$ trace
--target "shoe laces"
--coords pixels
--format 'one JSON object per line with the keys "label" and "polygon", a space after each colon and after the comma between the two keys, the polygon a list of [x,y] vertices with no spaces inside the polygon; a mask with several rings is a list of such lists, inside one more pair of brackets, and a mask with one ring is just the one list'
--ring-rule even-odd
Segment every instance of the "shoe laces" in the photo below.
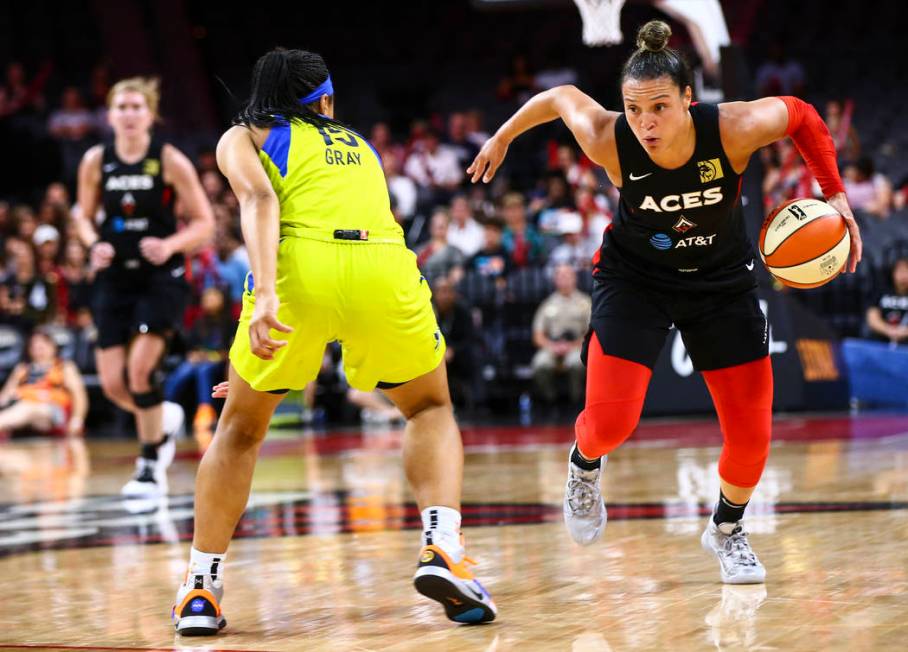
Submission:
{"label": "shoe laces", "polygon": [[[474,566],[478,565],[478,562],[469,557],[464,554],[462,558],[462,563],[467,564]],[[462,532],[459,534],[459,538],[460,544],[462,549],[465,548],[465,538]]]}
{"label": "shoe laces", "polygon": [[574,514],[581,515],[588,514],[594,507],[596,500],[596,488],[594,483],[598,479],[598,475],[594,478],[586,478],[578,474],[576,475],[572,472],[568,482],[568,500],[570,508]]}
{"label": "shoe laces", "polygon": [[740,524],[726,538],[723,544],[723,548],[726,554],[736,561],[739,565],[752,566],[756,566],[757,562],[756,555],[754,554],[747,538],[748,533],[744,531]]}

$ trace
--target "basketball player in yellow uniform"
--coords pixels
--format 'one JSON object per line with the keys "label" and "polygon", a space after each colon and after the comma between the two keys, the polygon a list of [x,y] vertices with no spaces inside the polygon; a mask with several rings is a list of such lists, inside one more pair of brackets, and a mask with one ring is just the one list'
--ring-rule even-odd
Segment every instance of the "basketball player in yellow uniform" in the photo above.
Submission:
{"label": "basketball player in yellow uniform", "polygon": [[444,604],[449,619],[466,623],[490,622],[497,615],[494,602],[468,569],[460,532],[460,500],[463,457],[461,437],[453,417],[444,362],[445,345],[430,305],[431,294],[392,214],[380,158],[365,139],[334,119],[334,92],[327,68],[319,55],[301,50],[273,50],[260,58],[254,68],[250,101],[218,144],[217,161],[239,200],[243,233],[252,263],[236,338],[230,353],[229,394],[211,447],[201,461],[196,484],[195,529],[189,569],[177,596],[172,615],[177,632],[186,635],[211,635],[226,625],[221,609],[225,552],[247,501],[257,455],[273,411],[288,390],[301,389],[317,376],[326,342],[339,340],[349,383],[361,391],[382,388],[407,418],[404,446],[405,470],[423,515],[423,544],[414,581],[417,591]]}

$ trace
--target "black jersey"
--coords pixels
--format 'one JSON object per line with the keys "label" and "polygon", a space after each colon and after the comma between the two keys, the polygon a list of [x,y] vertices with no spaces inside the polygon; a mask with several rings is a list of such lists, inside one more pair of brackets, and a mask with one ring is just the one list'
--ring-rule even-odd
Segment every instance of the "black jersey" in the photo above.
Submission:
{"label": "black jersey", "polygon": [[154,270],[172,271],[183,266],[183,254],[175,254],[161,266],[155,266],[141,256],[139,244],[144,237],[167,238],[176,232],[176,220],[173,212],[174,194],[173,188],[164,183],[162,165],[162,143],[153,140],[144,158],[137,162],[128,164],[120,160],[112,143],[104,146],[102,162],[102,203],[105,217],[100,227],[100,239],[110,243],[114,248],[116,256],[104,276],[118,280],[133,279]]}
{"label": "black jersey", "polygon": [[[869,306],[878,309],[884,322],[893,326],[901,326],[908,325],[908,294],[899,294],[890,282],[884,290],[876,294]],[[871,334],[877,339],[888,340],[890,339],[878,333],[874,332]]]}
{"label": "black jersey", "polygon": [[615,275],[659,289],[690,289],[711,291],[744,290],[755,286],[753,248],[746,233],[739,203],[741,176],[734,171],[721,145],[718,106],[709,104],[695,104],[689,107],[696,132],[695,150],[689,161],[679,168],[671,170],[657,167],[632,132],[623,113],[615,123],[615,136],[622,176],[619,205],[613,224],[606,230],[594,273],[599,278]]}

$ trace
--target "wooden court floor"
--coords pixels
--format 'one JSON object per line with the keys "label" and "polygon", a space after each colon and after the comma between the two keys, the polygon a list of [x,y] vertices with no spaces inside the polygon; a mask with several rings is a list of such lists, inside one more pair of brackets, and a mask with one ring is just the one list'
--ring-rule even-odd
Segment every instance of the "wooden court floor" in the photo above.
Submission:
{"label": "wooden court floor", "polygon": [[469,628],[448,623],[437,606],[414,593],[410,580],[417,559],[419,515],[406,488],[399,455],[400,431],[380,430],[321,434],[280,431],[266,441],[255,479],[252,499],[228,554],[224,607],[229,627],[211,640],[175,637],[168,615],[176,584],[185,568],[192,528],[192,486],[196,460],[187,441],[171,471],[171,497],[159,503],[123,502],[116,494],[131,470],[134,444],[90,440],[84,449],[46,442],[0,443],[0,650],[416,650],[447,651],[564,650],[574,652],[633,650],[908,650],[908,417],[896,415],[779,418],[768,469],[747,514],[751,540],[768,571],[766,585],[734,587],[720,584],[717,563],[699,549],[699,536],[719,488],[715,473],[720,435],[712,420],[647,422],[607,463],[605,492],[610,518],[603,540],[585,549],[572,544],[560,520],[570,428],[566,426],[465,428],[466,462],[464,516],[468,554],[479,562],[476,572],[499,604],[498,622]]}

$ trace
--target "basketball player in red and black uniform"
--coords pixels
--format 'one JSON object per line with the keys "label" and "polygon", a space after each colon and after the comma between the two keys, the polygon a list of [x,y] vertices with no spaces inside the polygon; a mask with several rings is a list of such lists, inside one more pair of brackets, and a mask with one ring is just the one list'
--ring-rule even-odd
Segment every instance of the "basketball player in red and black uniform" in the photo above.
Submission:
{"label": "basketball player in red and black uniform", "polygon": [[[159,95],[156,81],[133,77],[114,84],[108,96],[108,118],[114,132],[114,142],[89,148],[80,165],[78,181],[78,210],[74,212],[80,239],[90,248],[92,267],[97,270],[92,311],[98,331],[96,359],[104,395],[118,406],[134,414],[141,447],[134,476],[122,489],[126,496],[159,496],[167,493],[166,469],[174,455],[173,431],[182,426],[182,409],[169,403],[175,416],[166,413],[156,370],[166,348],[167,336],[179,327],[190,291],[185,280],[185,254],[208,241],[213,233],[214,216],[191,161],[174,146],[153,139],[151,129],[157,117]],[[173,208],[177,196],[190,219],[188,227],[178,231]],[[95,216],[100,207],[104,210],[97,231]]]}
{"label": "basketball player in red and black uniform", "polygon": [[601,537],[607,517],[599,482],[606,455],[619,446],[637,427],[652,369],[672,325],[679,330],[696,370],[702,371],[717,410],[725,442],[719,463],[721,495],[700,541],[719,560],[722,580],[727,583],[763,583],[766,571],[753,552],[740,522],[769,455],[773,385],[766,320],[758,304],[754,271],[755,259],[738,204],[742,175],[752,153],[774,141],[791,136],[830,203],[846,217],[853,251],[847,268],[853,272],[861,256],[861,240],[838,173],[834,145],[825,125],[811,106],[790,96],[714,105],[691,103],[691,70],[677,52],[665,46],[671,33],[666,23],[651,20],[638,34],[638,48],[625,65],[621,76],[624,114],[608,111],[573,86],[558,87],[535,96],[496,132],[468,170],[474,180],[491,181],[513,138],[536,125],[561,117],[589,158],[603,166],[622,196],[616,216],[595,259],[592,320],[585,347],[587,370],[587,404],[575,423],[576,442],[571,452],[564,506],[565,522],[574,540],[586,546]]}

